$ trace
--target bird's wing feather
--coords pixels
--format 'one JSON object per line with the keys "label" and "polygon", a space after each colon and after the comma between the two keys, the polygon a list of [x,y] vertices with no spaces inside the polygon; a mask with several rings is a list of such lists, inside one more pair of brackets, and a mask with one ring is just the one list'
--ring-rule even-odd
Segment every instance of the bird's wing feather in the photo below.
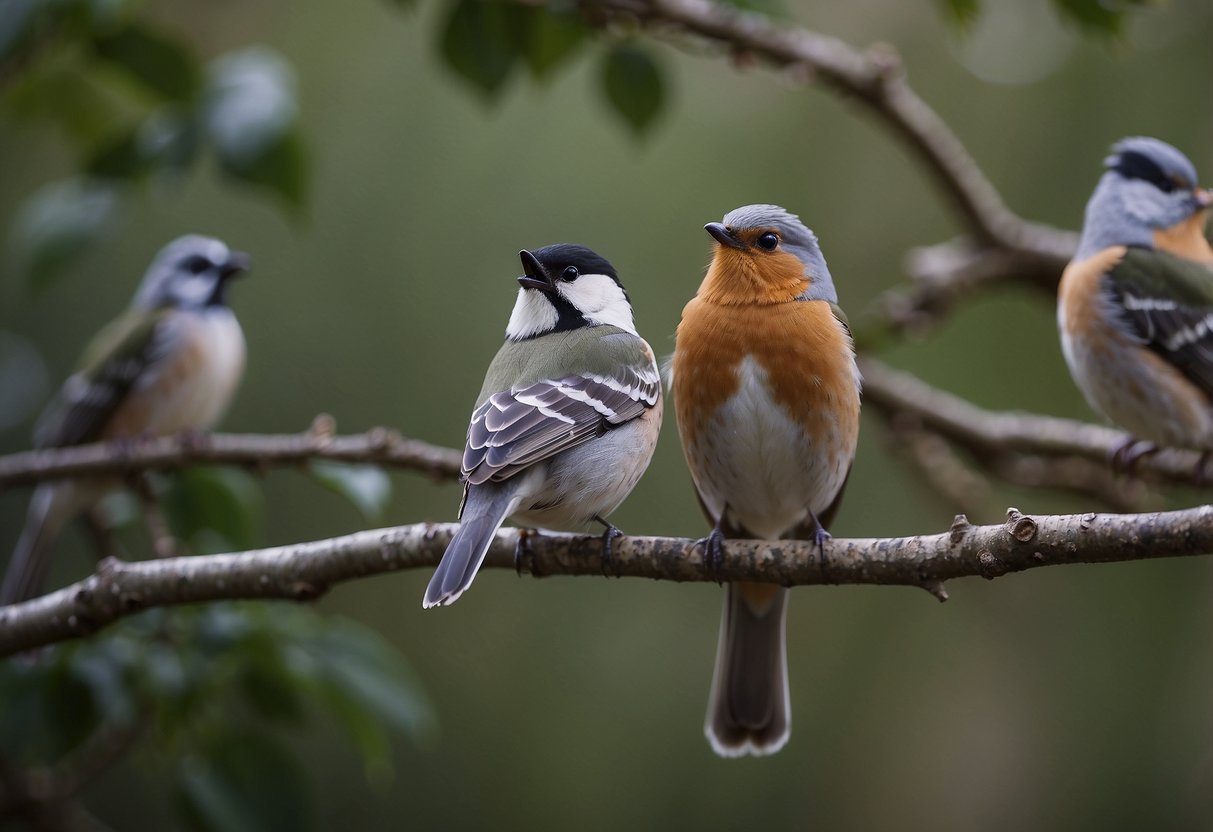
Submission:
{"label": "bird's wing feather", "polygon": [[473,414],[462,463],[463,473],[470,484],[507,479],[526,467],[584,442],[636,418],[657,403],[660,392],[660,378],[654,366],[622,366],[612,373],[589,372],[536,381],[519,388],[499,392],[487,398]]}
{"label": "bird's wing feather", "polygon": [[101,331],[85,351],[84,359],[79,369],[67,379],[40,418],[35,429],[34,445],[39,448],[68,446],[91,441],[96,438],[128,392],[142,376],[171,353],[178,334],[166,312],[153,315],[128,313]]}
{"label": "bird's wing feather", "polygon": [[1156,250],[1131,248],[1123,259],[1104,275],[1104,292],[1113,302],[1126,332],[1169,362],[1209,396],[1213,398],[1213,268]]}

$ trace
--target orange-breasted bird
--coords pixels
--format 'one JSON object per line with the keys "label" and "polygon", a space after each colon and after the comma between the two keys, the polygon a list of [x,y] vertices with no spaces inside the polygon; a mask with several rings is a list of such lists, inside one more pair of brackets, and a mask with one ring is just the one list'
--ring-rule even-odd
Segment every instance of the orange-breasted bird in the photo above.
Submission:
{"label": "orange-breasted bird", "polygon": [[[810,539],[822,544],[850,471],[858,440],[861,384],[850,333],[816,236],[794,215],[775,205],[742,206],[704,228],[715,240],[712,260],[696,296],[685,306],[676,337],[671,383],[680,438],[699,500],[714,529],[703,543],[708,563],[718,562],[724,537]],[[736,583],[728,586],[705,728],[711,746],[720,756],[762,755],[778,751],[790,736],[790,708],[786,661],[785,624],[788,589],[768,584]]]}
{"label": "orange-breasted bird", "polygon": [[1074,380],[1092,408],[1129,433],[1112,455],[1113,466],[1130,468],[1137,459],[1166,445],[1203,451],[1202,465],[1213,448],[1213,250],[1204,235],[1213,193],[1199,188],[1193,163],[1175,147],[1154,138],[1136,137],[1118,141],[1105,161],[1105,171],[1087,205],[1078,252],[1063,273],[1059,289],[1058,320],[1064,354]]}
{"label": "orange-breasted bird", "polygon": [[[227,301],[230,279],[250,268],[249,255],[231,250],[219,239],[187,234],[163,247],[150,265],[127,312],[101,331],[87,348],[78,370],[67,379],[36,425],[34,443],[37,448],[63,447],[96,441],[131,439],[213,427],[230,403],[243,374],[246,345],[241,328]],[[0,588],[0,605],[22,601],[40,592],[49,564],[51,544],[66,522],[89,508],[118,484],[111,480],[68,480],[40,484],[33,493],[25,524]]]}

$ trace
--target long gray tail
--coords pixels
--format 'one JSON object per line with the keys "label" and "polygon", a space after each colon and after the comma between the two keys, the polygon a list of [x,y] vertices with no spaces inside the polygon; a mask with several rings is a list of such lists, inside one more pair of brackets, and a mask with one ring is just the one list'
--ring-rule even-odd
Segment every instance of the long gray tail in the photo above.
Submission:
{"label": "long gray tail", "polygon": [[790,710],[786,655],[785,623],[788,597],[788,589],[764,584],[733,583],[728,588],[705,726],[705,734],[715,752],[724,757],[771,754],[783,747],[790,735]]}
{"label": "long gray tail", "polygon": [[515,488],[507,484],[486,483],[482,485],[470,486],[463,509],[461,526],[452,539],[427,587],[423,601],[423,608],[452,604],[471,585],[497,530],[516,506],[514,495]]}
{"label": "long gray tail", "polygon": [[51,545],[70,513],[68,509],[69,495],[62,490],[65,486],[42,484],[35,489],[29,505],[26,523],[12,555],[0,591],[0,605],[17,603],[33,597],[41,592],[49,569]]}

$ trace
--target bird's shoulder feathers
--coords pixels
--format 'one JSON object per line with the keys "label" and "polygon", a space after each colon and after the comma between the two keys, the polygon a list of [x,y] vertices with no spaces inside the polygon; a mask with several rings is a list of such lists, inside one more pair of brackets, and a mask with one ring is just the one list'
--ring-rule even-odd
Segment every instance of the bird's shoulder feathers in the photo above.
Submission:
{"label": "bird's shoulder feathers", "polygon": [[165,309],[151,312],[131,310],[102,329],[86,348],[76,372],[66,380],[57,395],[40,418],[35,429],[35,446],[41,448],[67,446],[95,440],[125,395],[145,371],[171,351],[174,335],[171,321],[174,311]]}
{"label": "bird's shoulder feathers", "polygon": [[636,335],[615,327],[599,326],[554,333],[522,342],[506,342],[492,362],[470,423],[463,461],[463,473],[469,483],[504,480],[535,463],[587,441],[644,414],[660,402],[660,379],[651,347]]}

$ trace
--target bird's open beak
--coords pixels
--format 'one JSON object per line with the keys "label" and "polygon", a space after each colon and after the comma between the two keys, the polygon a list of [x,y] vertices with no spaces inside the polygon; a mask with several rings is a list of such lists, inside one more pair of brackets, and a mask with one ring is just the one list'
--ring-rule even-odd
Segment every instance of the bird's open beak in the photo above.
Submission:
{"label": "bird's open beak", "polygon": [[244,252],[236,251],[231,251],[226,261],[220,269],[220,274],[221,278],[226,279],[246,272],[250,269],[252,261],[250,255]]}
{"label": "bird's open beak", "polygon": [[525,249],[518,252],[524,271],[524,275],[517,278],[519,284],[525,288],[535,289],[549,294],[554,288],[542,265],[532,253]]}
{"label": "bird's open beak", "polygon": [[715,222],[704,225],[705,230],[718,242],[722,245],[737,249],[745,249],[746,247],[741,241],[734,237],[722,223]]}

